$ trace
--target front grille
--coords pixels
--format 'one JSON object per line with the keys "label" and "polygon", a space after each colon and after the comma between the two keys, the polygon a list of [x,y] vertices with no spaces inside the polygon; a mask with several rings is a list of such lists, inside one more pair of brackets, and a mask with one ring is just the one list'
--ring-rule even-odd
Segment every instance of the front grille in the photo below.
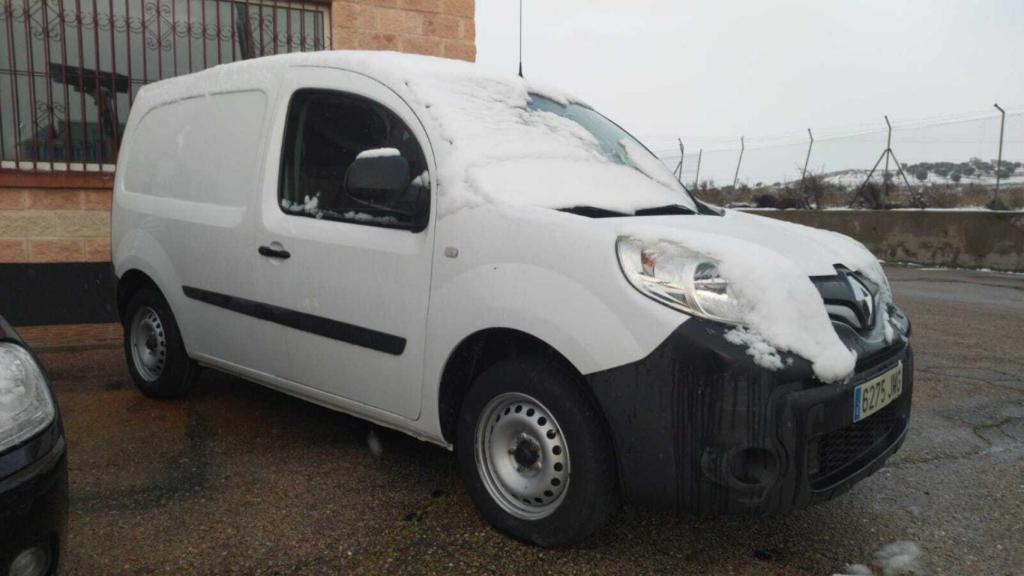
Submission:
{"label": "front grille", "polygon": [[880,304],[877,287],[862,275],[851,272],[844,268],[837,268],[838,275],[811,277],[812,282],[821,294],[829,317],[832,321],[847,325],[859,333],[870,332],[875,326],[876,310]]}
{"label": "front grille", "polygon": [[904,422],[904,417],[900,410],[900,402],[894,402],[877,413],[844,428],[818,436],[809,445],[809,470],[812,487],[817,488],[826,487],[831,484],[835,476],[845,476],[844,469],[878,453],[891,441],[893,435],[898,433]]}

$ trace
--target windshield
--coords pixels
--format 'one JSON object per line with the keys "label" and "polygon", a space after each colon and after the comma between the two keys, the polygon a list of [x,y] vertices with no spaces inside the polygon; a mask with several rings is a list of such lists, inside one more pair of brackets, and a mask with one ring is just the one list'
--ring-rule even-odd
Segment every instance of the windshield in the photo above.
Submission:
{"label": "windshield", "polygon": [[679,203],[692,206],[692,200],[689,195],[660,159],[655,156],[635,138],[615,123],[589,107],[574,103],[562,104],[549,98],[532,93],[527,108],[532,111],[539,111],[554,114],[578,124],[593,136],[597,142],[601,155],[610,162],[635,169],[655,181],[679,192]]}

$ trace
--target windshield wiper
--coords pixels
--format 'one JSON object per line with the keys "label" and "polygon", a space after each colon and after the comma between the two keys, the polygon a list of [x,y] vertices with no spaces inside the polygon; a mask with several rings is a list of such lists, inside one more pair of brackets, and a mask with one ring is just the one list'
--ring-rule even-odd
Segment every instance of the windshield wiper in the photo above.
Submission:
{"label": "windshield wiper", "polygon": [[635,216],[683,215],[706,214],[718,214],[718,212],[710,211],[705,212],[698,203],[698,210],[682,204],[669,204],[658,206],[638,209],[632,214],[596,206],[580,205],[557,209],[561,211],[590,218],[606,218]]}
{"label": "windshield wiper", "polygon": [[582,205],[578,205],[572,207],[560,208],[559,211],[565,212],[591,218],[600,218],[619,217],[630,216],[630,214],[594,206]]}
{"label": "windshield wiper", "polygon": [[695,210],[687,206],[679,204],[670,204],[666,205],[635,210],[635,216],[677,215],[690,215],[698,213]]}

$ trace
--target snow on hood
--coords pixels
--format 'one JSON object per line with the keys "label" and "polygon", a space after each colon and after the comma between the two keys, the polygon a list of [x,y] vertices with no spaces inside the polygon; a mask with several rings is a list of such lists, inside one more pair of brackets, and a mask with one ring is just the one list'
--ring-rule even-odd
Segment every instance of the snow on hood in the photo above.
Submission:
{"label": "snow on hood", "polygon": [[863,272],[877,284],[884,276],[876,258],[860,243],[847,236],[815,228],[735,210],[727,209],[722,217],[713,216],[657,217],[646,218],[642,221],[696,232],[701,232],[726,235],[772,249],[791,260],[808,276],[827,276],[836,274],[835,265],[842,265],[852,270]]}
{"label": "snow on hood", "polygon": [[[888,284],[877,260],[864,246],[846,236],[729,210],[725,216],[681,216],[615,220],[618,235],[636,238],[660,250],[680,249],[699,253],[718,262],[721,276],[727,281],[739,305],[742,327],[729,331],[726,338],[745,347],[758,365],[771,369],[783,368],[780,352],[792,352],[810,361],[816,376],[827,383],[844,379],[854,372],[856,356],[839,338],[830,320],[821,296],[809,277],[836,274],[836,263],[862,273],[882,288],[882,303],[891,301]],[[883,304],[879,320],[888,326],[887,310]]]}

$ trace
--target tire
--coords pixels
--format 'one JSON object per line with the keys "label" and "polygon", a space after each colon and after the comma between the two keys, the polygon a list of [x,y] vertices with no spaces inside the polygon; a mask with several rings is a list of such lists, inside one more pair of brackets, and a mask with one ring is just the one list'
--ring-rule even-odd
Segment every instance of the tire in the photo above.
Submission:
{"label": "tire", "polygon": [[483,518],[497,529],[515,538],[544,547],[566,546],[584,540],[605,526],[619,507],[616,461],[603,416],[576,373],[560,363],[546,357],[528,356],[500,361],[480,375],[470,388],[460,410],[456,448],[461,475],[471,497]]}
{"label": "tire", "polygon": [[187,394],[197,380],[200,370],[198,364],[188,357],[177,323],[165,298],[156,289],[144,288],[134,294],[126,306],[123,319],[124,331],[124,350],[130,374],[135,384],[144,395],[162,399],[179,398]]}

